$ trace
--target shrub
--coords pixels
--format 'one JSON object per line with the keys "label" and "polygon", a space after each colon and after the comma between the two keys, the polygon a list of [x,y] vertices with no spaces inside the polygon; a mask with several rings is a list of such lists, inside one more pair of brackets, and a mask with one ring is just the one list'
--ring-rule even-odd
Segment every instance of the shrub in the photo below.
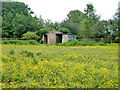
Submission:
{"label": "shrub", "polygon": [[43,38],[41,37],[50,31],[52,30],[56,30],[54,28],[50,27],[46,27],[44,28],[39,29],[41,30],[36,31],[37,35],[41,36],[39,37],[41,38]]}
{"label": "shrub", "polygon": [[10,54],[14,54],[14,50],[10,50]]}
{"label": "shrub", "polygon": [[35,45],[40,44],[35,40],[2,40],[2,44],[11,44],[24,45],[29,45],[27,44],[31,45]]}
{"label": "shrub", "polygon": [[100,42],[97,44],[101,46],[105,46],[109,45],[109,43],[101,42]]}
{"label": "shrub", "polygon": [[74,40],[71,40],[67,42],[67,46],[78,46],[79,45],[79,41],[76,39],[72,39]]}
{"label": "shrub", "polygon": [[45,42],[42,40],[39,41],[41,45],[42,44]]}
{"label": "shrub", "polygon": [[29,40],[28,43],[32,45],[37,45],[39,43],[37,41],[33,40]]}
{"label": "shrub", "polygon": [[94,45],[106,46],[110,44],[101,42],[97,43],[93,41],[80,41],[76,39],[72,39],[74,40],[70,40],[65,43],[59,43],[55,45],[62,46],[96,46]]}
{"label": "shrub", "polygon": [[22,39],[33,40],[38,40],[39,38],[39,36],[34,32],[28,32],[24,34],[23,35]]}
{"label": "shrub", "polygon": [[68,28],[64,28],[62,27],[57,30],[60,31],[66,34],[71,34],[70,30]]}
{"label": "shrub", "polygon": [[85,46],[94,46],[98,44],[93,41],[80,41],[80,45]]}
{"label": "shrub", "polygon": [[19,54],[24,54],[28,57],[34,57],[34,54],[33,53],[26,50],[24,51],[23,49],[22,52]]}

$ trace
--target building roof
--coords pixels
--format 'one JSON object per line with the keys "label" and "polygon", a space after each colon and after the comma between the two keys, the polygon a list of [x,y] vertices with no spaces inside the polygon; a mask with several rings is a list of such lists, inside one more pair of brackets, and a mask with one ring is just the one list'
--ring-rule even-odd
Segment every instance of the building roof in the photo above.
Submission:
{"label": "building roof", "polygon": [[63,34],[63,32],[53,30],[48,32],[55,32],[57,34]]}
{"label": "building roof", "polygon": [[73,35],[77,36],[74,34],[63,34],[65,33],[58,31],[53,30],[49,31],[46,35],[45,33],[46,36],[49,32],[55,32],[57,34],[69,35]]}

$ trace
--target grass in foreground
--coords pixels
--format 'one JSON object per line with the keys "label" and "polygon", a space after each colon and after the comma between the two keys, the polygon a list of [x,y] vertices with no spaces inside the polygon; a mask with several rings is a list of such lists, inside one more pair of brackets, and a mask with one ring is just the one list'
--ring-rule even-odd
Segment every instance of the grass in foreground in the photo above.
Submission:
{"label": "grass in foreground", "polygon": [[118,86],[118,47],[116,46],[71,46],[67,47],[63,46],[47,46],[41,45],[43,46],[23,45],[2,45],[2,80],[3,88],[13,87],[12,88],[22,87],[49,88],[75,88],[73,87],[82,88],[96,88],[94,87],[101,88],[117,88]]}

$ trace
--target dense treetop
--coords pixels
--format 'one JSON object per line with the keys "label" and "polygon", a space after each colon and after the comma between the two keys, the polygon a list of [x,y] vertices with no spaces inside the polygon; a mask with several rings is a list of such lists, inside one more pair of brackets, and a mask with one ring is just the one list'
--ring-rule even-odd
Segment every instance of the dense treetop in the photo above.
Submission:
{"label": "dense treetop", "polygon": [[96,14],[95,15],[95,10],[93,5],[90,3],[85,6],[87,6],[84,10],[84,12],[83,12],[79,10],[72,10],[68,13],[67,18],[60,23],[56,22],[53,23],[51,20],[47,19],[48,20],[43,20],[41,15],[38,19],[36,16],[34,17],[30,14],[34,14],[34,13],[28,6],[21,2],[3,2],[2,5],[2,20],[3,18],[2,27],[2,37],[11,38],[21,38],[23,34],[24,34],[28,32],[34,32],[41,37],[44,34],[51,30],[54,30],[61,31],[65,33],[76,34],[78,39],[83,38],[101,38],[110,37],[115,39],[118,38],[118,10],[115,14],[112,19],[108,20],[100,20],[100,16]]}

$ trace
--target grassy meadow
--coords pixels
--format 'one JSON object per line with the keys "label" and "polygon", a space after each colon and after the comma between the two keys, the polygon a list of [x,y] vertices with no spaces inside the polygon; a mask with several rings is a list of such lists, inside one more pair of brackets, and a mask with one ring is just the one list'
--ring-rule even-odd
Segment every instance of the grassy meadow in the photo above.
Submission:
{"label": "grassy meadow", "polygon": [[58,46],[38,45],[19,45],[3,44],[2,47],[2,84],[3,88],[16,88],[23,87],[28,88],[26,87],[33,88],[75,88],[73,87],[80,88],[117,88],[118,86],[118,46],[116,45],[102,46]]}

